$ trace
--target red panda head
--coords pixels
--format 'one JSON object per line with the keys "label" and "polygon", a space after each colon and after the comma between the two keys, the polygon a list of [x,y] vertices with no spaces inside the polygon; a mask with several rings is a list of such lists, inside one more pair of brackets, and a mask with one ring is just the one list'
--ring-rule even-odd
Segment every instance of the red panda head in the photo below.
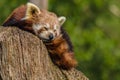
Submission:
{"label": "red panda head", "polygon": [[46,42],[46,41],[50,41],[55,39],[56,37],[60,36],[61,32],[60,29],[61,31],[61,27],[64,22],[65,22],[66,18],[64,17],[57,17],[56,14],[55,14],[51,12],[49,12],[45,10],[40,9],[35,5],[31,3],[29,3],[27,4],[27,8],[26,12],[25,17],[24,17],[20,20],[24,20],[27,21],[32,22],[32,27],[36,35],[40,37],[39,38]]}

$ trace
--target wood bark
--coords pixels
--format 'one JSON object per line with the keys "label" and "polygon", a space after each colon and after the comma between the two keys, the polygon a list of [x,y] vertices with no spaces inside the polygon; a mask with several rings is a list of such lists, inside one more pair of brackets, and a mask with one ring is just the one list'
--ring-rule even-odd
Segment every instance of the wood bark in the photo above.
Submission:
{"label": "wood bark", "polygon": [[31,2],[35,4],[41,9],[48,9],[48,0],[29,0],[29,2]]}
{"label": "wood bark", "polygon": [[0,28],[0,80],[88,80],[88,78],[81,72],[75,69],[67,70],[69,71],[60,69],[55,65],[53,64],[50,57],[49,58],[49,53],[48,53],[46,48],[42,41],[36,36],[32,34],[14,27],[3,27],[5,28]]}

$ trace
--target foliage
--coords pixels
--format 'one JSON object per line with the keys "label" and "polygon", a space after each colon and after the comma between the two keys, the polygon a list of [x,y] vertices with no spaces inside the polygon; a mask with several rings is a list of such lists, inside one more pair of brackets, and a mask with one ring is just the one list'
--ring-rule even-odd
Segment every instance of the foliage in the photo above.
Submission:
{"label": "foliage", "polygon": [[[59,16],[63,15],[67,17],[67,20],[65,24],[64,23],[65,28],[69,34],[73,43],[76,57],[79,62],[79,66],[77,68],[87,75],[91,80],[120,80],[120,75],[119,77],[120,71],[120,65],[120,41],[119,43],[120,36],[119,38],[120,32],[120,8],[120,4],[119,6],[120,1],[118,0],[49,0],[49,10],[58,14],[58,16]],[[21,4],[22,4],[28,1],[18,0],[20,1],[14,0],[9,1],[7,0],[1,0],[0,3],[1,7],[0,8],[1,14],[0,19],[0,23],[2,23],[5,19],[12,11],[13,9]]]}
{"label": "foliage", "polygon": [[0,23],[1,25],[6,18],[6,16],[7,18],[9,14],[10,16],[10,14],[13,10],[14,9],[18,6],[22,4],[27,2],[27,0],[10,0],[12,1],[6,0],[1,0],[0,3],[1,7],[0,8],[1,13],[0,14],[1,14],[0,17]]}

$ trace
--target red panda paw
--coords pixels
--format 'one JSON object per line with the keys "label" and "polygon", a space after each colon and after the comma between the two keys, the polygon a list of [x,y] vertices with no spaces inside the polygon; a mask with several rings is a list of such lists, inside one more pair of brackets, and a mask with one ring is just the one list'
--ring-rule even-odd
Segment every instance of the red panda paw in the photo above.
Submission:
{"label": "red panda paw", "polygon": [[76,67],[77,63],[78,62],[74,59],[73,54],[69,53],[64,53],[61,58],[61,60],[56,62],[56,63],[59,67],[63,69],[70,70],[72,68]]}

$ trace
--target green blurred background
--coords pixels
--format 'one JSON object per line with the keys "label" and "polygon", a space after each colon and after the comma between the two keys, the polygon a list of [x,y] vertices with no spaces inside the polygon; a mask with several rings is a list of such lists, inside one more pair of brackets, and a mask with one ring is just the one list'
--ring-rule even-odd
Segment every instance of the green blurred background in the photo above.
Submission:
{"label": "green blurred background", "polygon": [[[119,42],[120,36],[120,0],[49,0],[49,11],[55,12],[58,16],[64,15],[67,19],[66,24],[65,22],[64,27],[69,34],[70,36],[74,46],[75,56],[77,59],[79,63],[78,67],[77,68],[81,71],[91,80],[120,80],[120,40]],[[26,0],[1,0],[0,3],[1,7],[0,8],[0,25],[4,21],[13,10],[15,8],[22,4],[24,4],[28,1]]]}

